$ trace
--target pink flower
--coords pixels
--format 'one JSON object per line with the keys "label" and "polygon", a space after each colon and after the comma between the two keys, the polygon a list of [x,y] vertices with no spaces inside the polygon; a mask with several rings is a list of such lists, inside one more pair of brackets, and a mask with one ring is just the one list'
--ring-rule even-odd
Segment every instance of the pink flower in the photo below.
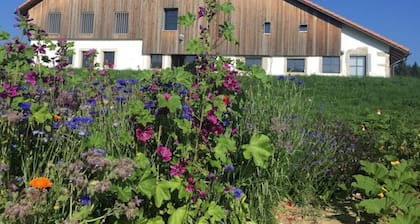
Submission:
{"label": "pink flower", "polygon": [[180,176],[186,172],[185,166],[179,161],[178,163],[174,165],[170,165],[170,175],[173,176]]}
{"label": "pink flower", "polygon": [[154,133],[154,132],[151,126],[150,125],[146,126],[147,127],[142,126],[136,129],[136,136],[137,140],[142,141],[140,142],[145,142],[151,139]]}
{"label": "pink flower", "polygon": [[17,96],[19,94],[17,93],[18,87],[15,85],[11,86],[7,81],[3,83],[3,85],[4,93],[2,94],[2,98],[4,94],[4,98],[5,97],[12,97],[12,98]]}
{"label": "pink flower", "polygon": [[168,93],[164,93],[163,95],[166,100],[169,100],[171,96],[172,95]]}
{"label": "pink flower", "polygon": [[36,84],[36,73],[33,71],[29,71],[31,72],[26,73],[25,78],[27,83],[33,86],[37,85]]}
{"label": "pink flower", "polygon": [[185,188],[186,190],[187,191],[191,193],[191,191],[192,193],[195,187],[195,181],[193,177],[189,177],[187,180],[188,184]]}
{"label": "pink flower", "polygon": [[205,7],[200,6],[199,9],[198,13],[197,14],[196,19],[198,19],[206,15],[207,13],[207,11]]}
{"label": "pink flower", "polygon": [[99,73],[100,76],[105,76],[106,74],[106,70],[102,69],[104,70],[100,70]]}
{"label": "pink flower", "polygon": [[162,159],[165,162],[169,162],[171,160],[172,154],[172,153],[169,148],[168,148],[164,146],[159,146],[156,150],[157,155],[159,155]]}

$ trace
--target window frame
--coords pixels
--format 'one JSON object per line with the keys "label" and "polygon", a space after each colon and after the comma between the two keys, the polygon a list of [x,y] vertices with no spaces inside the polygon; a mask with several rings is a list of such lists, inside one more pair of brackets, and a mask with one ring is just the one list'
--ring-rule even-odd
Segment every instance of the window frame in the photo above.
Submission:
{"label": "window frame", "polygon": [[[287,72],[292,73],[305,73],[306,69],[306,62],[305,58],[287,58],[286,62],[287,62],[286,66]],[[289,64],[290,66],[291,62],[300,62],[302,61],[303,63],[303,69],[301,70],[296,70],[290,69]],[[301,67],[301,66],[302,65],[298,66]],[[294,66],[293,68],[295,68]]]}
{"label": "window frame", "polygon": [[253,66],[254,65],[259,66],[257,67],[262,67],[262,63],[263,59],[264,58],[256,56],[252,56],[250,57],[245,57],[245,66],[249,68]]}
{"label": "window frame", "polygon": [[[105,50],[101,53],[103,53],[103,58],[102,63],[104,66],[108,66],[108,68],[114,68],[115,66],[116,51],[110,50]],[[112,63],[108,62],[106,63],[107,58],[106,57],[106,56],[108,53],[112,53]]]}
{"label": "window frame", "polygon": [[[164,24],[163,25],[163,30],[168,31],[174,31],[178,30],[178,20],[179,12],[178,8],[164,8],[164,16],[163,20]],[[174,18],[169,16],[175,16],[175,18]],[[171,13],[177,13],[173,15]],[[175,19],[175,23],[173,22]]]}
{"label": "window frame", "polygon": [[[151,55],[150,56],[150,68],[154,69],[158,69],[162,68],[163,64],[163,55],[159,54],[153,54]],[[158,59],[157,61],[153,59]]]}
{"label": "window frame", "polygon": [[308,24],[304,23],[302,24],[300,24],[299,27],[299,31],[300,33],[304,33],[308,32]]}
{"label": "window frame", "polygon": [[127,11],[115,11],[114,14],[114,22],[113,33],[116,34],[128,34],[129,30],[129,12]]}
{"label": "window frame", "polygon": [[80,27],[79,32],[82,34],[93,34],[94,32],[94,22],[95,18],[94,13],[93,11],[85,11],[80,13]]}
{"label": "window frame", "polygon": [[[47,18],[47,33],[50,34],[60,34],[61,30],[61,12],[53,11],[55,12],[49,12]],[[59,21],[56,21],[57,20]]]}
{"label": "window frame", "polygon": [[[322,58],[322,73],[330,73],[337,74],[341,73],[341,64],[340,57],[338,56],[325,56],[323,57]],[[336,61],[329,61],[333,59],[336,59]],[[337,62],[339,63],[334,63]],[[339,67],[334,67],[337,66]]]}
{"label": "window frame", "polygon": [[264,34],[271,34],[271,22],[268,21],[264,23]]}
{"label": "window frame", "polygon": [[[367,56],[365,55],[351,55],[349,59],[349,74],[350,76],[359,77],[363,77],[367,76]],[[358,60],[363,59],[363,63],[361,66],[359,63],[360,61]],[[353,65],[353,60],[351,59],[356,59],[356,65]],[[359,74],[360,68],[363,68],[363,70],[362,74]],[[353,73],[353,69],[351,68],[355,68],[356,73]]]}

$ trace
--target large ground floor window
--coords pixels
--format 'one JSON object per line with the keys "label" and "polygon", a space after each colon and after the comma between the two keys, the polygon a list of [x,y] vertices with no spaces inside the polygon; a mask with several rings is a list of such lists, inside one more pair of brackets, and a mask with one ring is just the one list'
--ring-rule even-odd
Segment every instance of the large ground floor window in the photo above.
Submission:
{"label": "large ground floor window", "polygon": [[322,72],[325,73],[340,73],[340,57],[323,57],[322,60]]}
{"label": "large ground floor window", "polygon": [[350,56],[350,62],[349,66],[350,70],[350,75],[353,76],[360,76],[358,77],[366,76],[366,56]]}
{"label": "large ground floor window", "polygon": [[287,72],[301,72],[301,73],[305,72],[305,59],[303,58],[291,58],[287,59]]}

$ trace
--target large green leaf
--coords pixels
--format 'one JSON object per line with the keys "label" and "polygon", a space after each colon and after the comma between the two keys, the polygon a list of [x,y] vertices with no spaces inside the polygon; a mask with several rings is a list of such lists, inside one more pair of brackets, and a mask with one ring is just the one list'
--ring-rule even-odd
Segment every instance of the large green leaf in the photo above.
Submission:
{"label": "large green leaf", "polygon": [[353,176],[356,180],[356,182],[354,182],[353,181],[352,186],[363,190],[367,196],[371,197],[375,197],[377,193],[381,191],[381,187],[377,182],[377,181],[370,177],[361,175],[355,175]]}
{"label": "large green leaf", "polygon": [[31,121],[35,120],[36,121],[41,124],[50,119],[52,119],[52,117],[51,113],[48,112],[48,103],[43,103],[42,105],[34,104],[33,103],[30,109],[32,115],[30,118]]}
{"label": "large green leaf", "polygon": [[187,13],[187,14],[179,16],[178,19],[178,24],[186,26],[188,26],[192,25],[196,18],[196,16],[190,12]]}
{"label": "large green leaf", "polygon": [[420,199],[411,194],[407,194],[400,192],[389,192],[388,194],[387,192],[387,197],[389,197],[394,202],[396,207],[400,208],[403,211],[407,213],[410,207],[415,207],[418,205],[420,205]]}
{"label": "large green leaf", "polygon": [[210,217],[210,222],[213,223],[218,223],[222,221],[226,217],[226,213],[222,206],[218,206],[216,202],[212,201],[209,206],[208,210],[206,211],[205,216]]}
{"label": "large green leaf", "polygon": [[168,99],[164,99],[166,98],[162,95],[159,95],[158,98],[158,103],[159,107],[164,108],[162,107],[167,107],[171,113],[177,112],[176,111],[177,109],[181,109],[182,106],[180,97],[177,95],[173,95]]}
{"label": "large green leaf", "polygon": [[378,198],[373,199],[369,199],[361,201],[358,205],[357,203],[357,207],[363,207],[366,211],[367,213],[372,214],[381,214],[381,211],[387,208],[387,201],[388,199],[386,197],[378,199]]}
{"label": "large green leaf", "polygon": [[362,165],[362,169],[368,173],[368,174],[372,175],[377,178],[382,180],[388,173],[388,170],[383,164],[379,163],[374,163],[367,161],[363,161],[363,160],[359,162]]}
{"label": "large green leaf", "polygon": [[165,223],[161,216],[158,216],[152,219],[148,220],[147,224],[165,224]]}
{"label": "large green leaf", "polygon": [[186,206],[182,206],[174,211],[172,215],[169,217],[168,224],[183,224],[186,219],[187,214],[187,210]]}
{"label": "large green leaf", "polygon": [[268,136],[261,134],[254,134],[251,138],[250,143],[241,147],[244,151],[243,154],[246,159],[250,159],[252,158],[256,166],[261,167],[266,167],[266,162],[268,159],[272,154],[272,149],[270,140]]}
{"label": "large green leaf", "polygon": [[174,119],[174,120],[176,123],[179,129],[180,128],[182,131],[182,133],[186,134],[191,133],[191,128],[192,124],[191,121],[184,119]]}
{"label": "large green leaf", "polygon": [[228,152],[231,152],[235,151],[236,147],[235,141],[232,139],[226,136],[221,136],[215,139],[216,143],[217,143],[214,149],[214,151],[216,159],[219,159],[222,163],[226,163],[227,161],[227,156]]}
{"label": "large green leaf", "polygon": [[155,200],[155,204],[158,208],[162,206],[163,202],[163,201],[167,201],[171,199],[170,195],[170,191],[171,192],[181,187],[182,185],[181,180],[176,178],[175,178],[170,181],[165,180],[161,180],[156,186]]}
{"label": "large green leaf", "polygon": [[138,185],[137,190],[139,191],[148,197],[148,199],[151,199],[153,195],[157,192],[156,189],[156,178],[151,174],[150,170],[147,170],[140,179],[140,183]]}

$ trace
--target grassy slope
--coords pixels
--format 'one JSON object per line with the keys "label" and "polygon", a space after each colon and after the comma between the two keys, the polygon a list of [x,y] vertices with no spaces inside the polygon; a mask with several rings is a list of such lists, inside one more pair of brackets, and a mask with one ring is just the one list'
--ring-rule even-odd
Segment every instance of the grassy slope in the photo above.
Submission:
{"label": "grassy slope", "polygon": [[389,78],[355,78],[310,76],[308,77],[298,77],[305,81],[305,89],[304,94],[308,97],[313,97],[314,106],[318,109],[323,110],[326,115],[344,121],[357,122],[361,121],[370,113],[374,113],[377,108],[381,109],[383,113],[387,113],[407,120],[407,127],[420,128],[420,79],[403,77]]}

